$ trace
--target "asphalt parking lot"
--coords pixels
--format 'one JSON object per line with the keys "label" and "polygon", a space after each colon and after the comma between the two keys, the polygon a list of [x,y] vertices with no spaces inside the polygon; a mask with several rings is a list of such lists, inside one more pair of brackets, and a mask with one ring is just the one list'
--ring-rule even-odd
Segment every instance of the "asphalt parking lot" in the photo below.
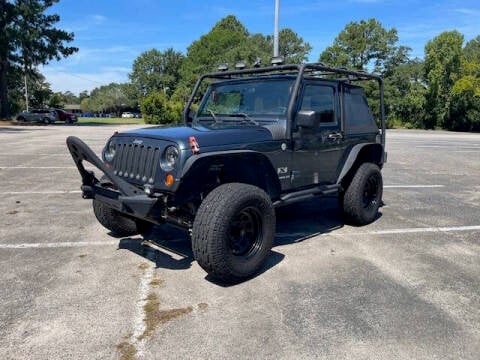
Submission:
{"label": "asphalt parking lot", "polygon": [[78,135],[98,153],[113,131],[128,127],[58,126],[8,126],[0,127],[0,295],[0,359],[11,359],[370,359],[479,359],[480,345],[480,134],[415,131],[389,131],[387,137],[389,157],[384,172],[384,205],[379,219],[369,226],[354,228],[343,224],[334,199],[318,199],[278,209],[276,244],[263,271],[253,279],[235,286],[223,286],[209,279],[193,259],[187,235],[179,230],[157,228],[150,239],[162,246],[157,249],[141,245],[142,237],[114,238],[94,218],[90,201],[81,200],[79,176],[65,146],[67,135]]}

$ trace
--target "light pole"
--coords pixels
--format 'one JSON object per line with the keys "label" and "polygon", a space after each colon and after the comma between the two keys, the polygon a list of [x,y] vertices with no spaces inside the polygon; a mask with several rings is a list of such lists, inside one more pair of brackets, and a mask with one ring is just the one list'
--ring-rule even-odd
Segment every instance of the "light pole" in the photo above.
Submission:
{"label": "light pole", "polygon": [[25,94],[26,108],[27,113],[29,110],[28,93],[27,78],[26,71],[24,76],[25,90]]}
{"label": "light pole", "polygon": [[279,55],[279,12],[280,0],[275,0],[275,15],[274,34],[274,49],[273,56],[276,57]]}

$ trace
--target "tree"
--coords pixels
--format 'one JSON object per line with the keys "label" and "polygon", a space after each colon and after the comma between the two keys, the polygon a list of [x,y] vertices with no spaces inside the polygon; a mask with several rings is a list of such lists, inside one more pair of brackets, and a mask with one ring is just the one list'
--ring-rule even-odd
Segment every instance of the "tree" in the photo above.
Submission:
{"label": "tree", "polygon": [[[246,61],[250,67],[259,59],[263,65],[269,65],[273,51],[273,37],[260,34],[250,34],[243,24],[234,15],[230,15],[217,22],[210,32],[202,36],[188,47],[186,56],[181,69],[182,80],[173,96],[180,101],[185,101],[198,77],[204,73],[217,71],[218,64],[228,63],[231,68],[239,61]],[[279,53],[285,57],[287,62],[299,63],[306,60],[312,46],[307,43],[291,29],[282,29],[279,34]]]}
{"label": "tree", "polygon": [[172,93],[175,89],[180,77],[180,69],[184,56],[179,52],[174,51],[172,47],[162,52],[155,49],[150,50],[143,53],[134,61],[132,71],[129,75],[133,87],[137,94],[138,98],[145,96],[150,93],[157,91],[163,91],[166,93]]}
{"label": "tree", "polygon": [[47,105],[48,101],[52,94],[52,90],[50,88],[50,84],[46,82],[45,77],[41,74],[37,72],[33,75],[29,77],[27,82],[28,90],[28,97],[29,105],[34,108],[43,108]]}
{"label": "tree", "polygon": [[169,124],[181,121],[182,103],[172,101],[168,99],[165,93],[161,91],[152,93],[143,98],[141,102],[141,110],[146,123],[153,124]]}
{"label": "tree", "polygon": [[193,86],[197,78],[203,73],[215,71],[217,67],[220,63],[234,61],[243,59],[237,57],[241,52],[237,50],[245,47],[248,36],[248,31],[233,15],[229,15],[216,23],[210,32],[200,37],[200,39],[193,42],[187,49],[187,55],[182,65],[181,71],[182,81],[189,87]]}
{"label": "tree", "polygon": [[463,51],[466,60],[472,62],[480,63],[480,35],[477,36],[477,37],[473,39],[466,43],[466,44]]}
{"label": "tree", "polygon": [[463,53],[462,64],[460,70],[460,77],[455,82],[451,90],[451,98],[448,116],[445,121],[445,126],[450,129],[458,131],[480,131],[480,35],[477,38],[470,41],[464,46]]}
{"label": "tree", "polygon": [[111,84],[98,87],[92,90],[89,97],[82,99],[81,104],[81,108],[83,112],[108,113],[114,112],[118,115],[126,108],[135,108],[137,105],[136,100],[128,97],[126,89],[128,88],[128,84],[123,84],[111,83]]}
{"label": "tree", "polygon": [[388,109],[387,110],[389,120],[392,121],[398,120],[401,125],[409,127],[424,128],[425,111],[424,110],[426,89],[423,66],[423,61],[419,59],[413,59],[392,68],[390,75],[385,78],[386,89],[388,89],[387,96]]}
{"label": "tree", "polygon": [[386,61],[394,55],[404,55],[407,48],[402,48],[400,54],[394,44],[398,41],[397,30],[393,28],[389,30],[385,29],[379,21],[372,18],[367,21],[363,20],[359,22],[351,22],[343,29],[335,39],[333,45],[326,48],[318,60],[332,66],[343,67],[358,69],[364,69],[372,65],[382,71]]}
{"label": "tree", "polygon": [[[288,28],[284,28],[279,31],[279,55],[284,57],[286,63],[301,63],[307,61],[309,54],[312,48],[308,42],[304,42],[303,38],[299,37],[297,33],[292,30]],[[264,51],[269,59],[271,58],[273,51],[273,36],[269,36],[265,37],[269,44],[268,47],[264,48]]]}
{"label": "tree", "polygon": [[426,44],[425,49],[425,77],[427,81],[428,89],[426,96],[426,110],[427,116],[425,126],[430,129],[439,126],[443,127],[449,122],[448,117],[448,111],[451,99],[451,91],[454,84],[459,77],[462,58],[462,46],[464,38],[462,34],[455,30],[444,32],[437,36]]}
{"label": "tree", "polygon": [[79,50],[75,47],[69,47],[64,44],[73,41],[74,34],[53,27],[60,19],[58,15],[52,14],[45,14],[46,10],[59,0],[18,0],[14,1],[0,0],[0,117],[4,118],[9,115],[9,108],[8,93],[9,89],[8,76],[9,72],[19,68],[23,69],[24,73],[31,75],[36,67],[41,64],[46,64],[54,59],[59,60]]}

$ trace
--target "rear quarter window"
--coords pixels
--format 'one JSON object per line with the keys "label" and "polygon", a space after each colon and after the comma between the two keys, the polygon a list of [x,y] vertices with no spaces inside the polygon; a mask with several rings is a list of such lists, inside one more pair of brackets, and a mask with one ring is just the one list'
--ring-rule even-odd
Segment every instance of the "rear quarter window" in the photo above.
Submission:
{"label": "rear quarter window", "polygon": [[363,88],[351,86],[346,86],[344,89],[344,109],[345,129],[346,133],[368,133],[372,132],[374,133],[378,132],[378,128],[368,106],[367,100]]}

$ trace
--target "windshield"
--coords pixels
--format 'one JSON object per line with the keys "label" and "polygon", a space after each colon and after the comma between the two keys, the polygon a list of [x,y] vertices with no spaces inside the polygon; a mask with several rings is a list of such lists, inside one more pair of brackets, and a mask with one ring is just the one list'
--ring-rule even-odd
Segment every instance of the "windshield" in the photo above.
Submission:
{"label": "windshield", "polygon": [[293,87],[294,78],[284,79],[260,78],[238,81],[226,82],[222,82],[211,84],[198,110],[196,118],[196,122],[208,127],[212,127],[221,125],[226,126],[248,124],[258,125],[275,123],[286,119],[286,115],[290,94]]}

